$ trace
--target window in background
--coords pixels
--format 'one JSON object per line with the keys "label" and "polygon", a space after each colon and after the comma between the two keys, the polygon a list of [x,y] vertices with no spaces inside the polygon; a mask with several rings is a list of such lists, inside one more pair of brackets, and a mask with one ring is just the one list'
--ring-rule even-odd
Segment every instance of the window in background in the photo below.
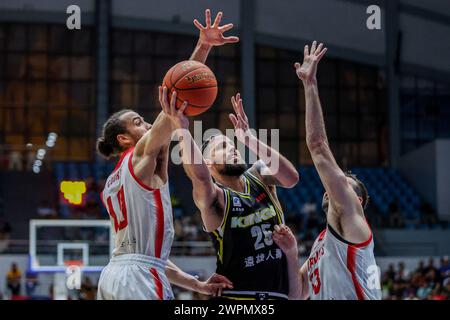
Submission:
{"label": "window in background", "polygon": [[95,98],[93,28],[87,27],[73,33],[63,26],[48,24],[33,24],[1,23],[0,28],[0,118],[1,144],[12,150],[23,151],[26,143],[31,142],[37,147],[44,144],[49,132],[55,132],[60,136],[50,156],[53,160],[92,160],[95,137]]}
{"label": "window in background", "polygon": [[[327,133],[334,153],[339,163],[345,167],[382,165],[386,160],[387,137],[385,133],[387,129],[387,119],[384,86],[380,80],[378,68],[335,59],[328,58],[321,61],[318,71],[319,90],[326,123]],[[258,46],[256,52],[256,78],[257,124],[259,128],[280,128],[281,152],[294,162],[304,165],[312,164],[306,144],[304,118],[305,111],[304,92],[303,88],[295,73],[293,63],[301,58],[302,53],[263,46]]]}
{"label": "window in background", "polygon": [[401,118],[401,147],[402,153],[407,153],[426,143],[438,138],[450,138],[450,104],[450,85],[412,76],[404,75],[401,80],[400,98]]}
{"label": "window in background", "polygon": [[[111,107],[111,113],[126,107],[137,111],[149,122],[153,122],[161,109],[158,99],[158,88],[166,72],[175,64],[180,61],[189,59],[197,41],[197,37],[192,36],[121,29],[114,29],[112,38]],[[218,128],[222,130],[233,127],[228,118],[228,114],[232,109],[230,99],[233,94],[237,93],[240,87],[240,52],[239,45],[229,44],[225,46],[213,48],[206,63],[216,75],[219,87],[218,95],[215,103],[209,111],[191,120],[202,120],[203,130],[210,128]]]}

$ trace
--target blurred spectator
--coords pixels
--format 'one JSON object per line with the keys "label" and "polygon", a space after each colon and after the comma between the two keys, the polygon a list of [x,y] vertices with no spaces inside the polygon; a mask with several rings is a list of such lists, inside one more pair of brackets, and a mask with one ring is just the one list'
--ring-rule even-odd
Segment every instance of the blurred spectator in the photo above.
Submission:
{"label": "blurred spectator", "polygon": [[33,297],[35,289],[39,285],[38,278],[38,274],[35,272],[29,269],[26,273],[25,287],[26,291],[26,295],[29,297]]}
{"label": "blurred spectator", "polygon": [[436,213],[429,203],[424,201],[423,201],[421,205],[421,206],[420,210],[422,214],[421,217],[421,223],[424,224],[428,225],[430,227],[438,223],[438,221]]}
{"label": "blurred spectator", "polygon": [[174,217],[178,218],[182,217],[184,212],[183,211],[181,204],[181,199],[176,196],[172,194],[171,197],[171,202],[173,210]]}
{"label": "blurred spectator", "polygon": [[10,291],[12,296],[16,296],[20,295],[21,287],[21,281],[22,273],[18,267],[16,263],[12,263],[10,271],[7,274],[7,286]]}
{"label": "blurred spectator", "polygon": [[397,270],[395,281],[404,283],[409,281],[410,279],[410,273],[405,267],[404,263],[402,262],[401,261],[398,265],[398,272]]}
{"label": "blurred spectator", "polygon": [[26,147],[26,170],[28,171],[32,171],[32,169],[34,162],[36,158],[36,154],[33,150],[33,145],[31,144],[27,144]]}
{"label": "blurred spectator", "polygon": [[10,239],[10,235],[12,230],[10,224],[6,221],[0,224],[0,252],[2,252],[6,250],[8,248]]}
{"label": "blurred spectator", "polygon": [[311,198],[309,198],[303,205],[301,208],[300,213],[301,221],[299,226],[301,230],[305,229],[308,223],[309,217],[317,215],[317,203],[313,202]]}
{"label": "blurred spectator", "polygon": [[317,207],[316,203],[315,203],[310,199],[308,199],[303,205],[301,209],[301,213],[307,215],[309,215],[317,212]]}
{"label": "blurred spectator", "polygon": [[90,176],[86,181],[86,185],[85,204],[84,209],[87,217],[92,219],[96,219],[100,218],[101,214],[100,207],[100,202],[101,200],[98,192],[97,191],[97,186],[94,179]]}
{"label": "blurred spectator", "polygon": [[398,205],[394,202],[392,202],[389,206],[389,227],[394,228],[403,228],[404,226],[404,221],[403,217],[398,208]]}
{"label": "blurred spectator", "polygon": [[[394,270],[394,265],[390,264],[388,268],[382,275],[382,289],[383,299],[390,300],[400,299],[407,300],[445,300],[450,299],[450,272],[444,276],[438,271],[434,265],[434,260],[430,258],[426,267],[423,261],[420,261],[418,266],[412,274],[405,267],[403,262],[398,263],[398,270]],[[440,260],[445,263],[446,256]]]}
{"label": "blurred spectator", "polygon": [[441,284],[438,283],[435,288],[431,293],[429,297],[427,298],[430,300],[446,300],[447,296],[443,294],[443,291],[441,287]]}
{"label": "blurred spectator", "polygon": [[[104,206],[100,197],[100,216],[103,218],[109,218],[109,215],[106,209],[105,204]],[[105,184],[105,179],[101,179],[97,181],[97,193],[100,195],[102,192],[104,188]]]}
{"label": "blurred spectator", "polygon": [[184,236],[182,223],[181,223],[180,219],[176,218],[174,220],[174,234],[175,232],[174,240],[177,241],[184,241]]}
{"label": "blurred spectator", "polygon": [[185,236],[185,240],[190,241],[195,241],[197,237],[199,230],[199,226],[194,224],[192,220],[192,217],[188,216],[186,216],[182,218],[183,232]]}
{"label": "blurred spectator", "polygon": [[88,277],[84,277],[82,284],[81,284],[79,300],[95,300],[96,298],[96,294],[97,290],[96,286],[92,283],[92,280]]}
{"label": "blurred spectator", "polygon": [[423,272],[426,276],[431,271],[437,272],[438,271],[436,267],[434,265],[434,258],[430,257],[428,261],[428,265],[424,268]]}
{"label": "blurred spectator", "polygon": [[450,267],[449,256],[445,256],[441,258],[440,262],[440,266],[439,271],[442,277],[444,277],[449,271],[450,273]]}
{"label": "blurred spectator", "polygon": [[423,280],[421,285],[418,289],[416,294],[419,299],[424,300],[429,296],[432,291],[432,287],[430,285],[427,281]]}
{"label": "blurred spectator", "polygon": [[424,262],[425,261],[421,260],[420,259],[418,267],[415,271],[416,273],[420,273],[422,275],[426,274],[425,273],[425,267]]}
{"label": "blurred spectator", "polygon": [[443,290],[449,300],[450,298],[450,274],[443,282]]}
{"label": "blurred spectator", "polygon": [[51,207],[51,206],[48,200],[42,200],[41,203],[37,209],[37,215],[40,217],[38,218],[47,219],[57,218],[57,213],[55,209]]}
{"label": "blurred spectator", "polygon": [[22,171],[23,169],[23,159],[22,154],[18,151],[14,150],[13,152],[12,150],[9,156],[9,170],[14,171]]}
{"label": "blurred spectator", "polygon": [[392,264],[390,264],[387,271],[386,270],[386,275],[387,279],[391,281],[392,282],[394,282],[396,277],[396,273],[394,267],[394,265]]}

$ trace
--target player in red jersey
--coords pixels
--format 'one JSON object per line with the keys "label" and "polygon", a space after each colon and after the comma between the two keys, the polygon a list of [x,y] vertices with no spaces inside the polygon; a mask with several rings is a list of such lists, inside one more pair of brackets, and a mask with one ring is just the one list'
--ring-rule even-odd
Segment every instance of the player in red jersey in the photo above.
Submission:
{"label": "player in red jersey", "polygon": [[[182,271],[168,260],[174,233],[168,179],[169,146],[173,127],[164,110],[170,109],[167,88],[159,87],[159,100],[163,110],[152,124],[147,123],[140,115],[131,110],[123,110],[111,116],[104,126],[102,137],[99,138],[97,146],[99,153],[106,157],[121,156],[118,164],[107,180],[102,195],[102,199],[108,211],[114,228],[115,246],[111,260],[102,272],[99,282],[98,299],[174,299],[170,283],[205,294],[219,294],[222,289],[232,287],[231,281],[222,276],[215,274],[207,282],[202,282]],[[232,28],[232,24],[219,26],[222,15],[220,11],[212,25],[210,9],[205,12],[207,25],[203,27],[196,19],[194,23],[200,31],[200,38],[190,59],[205,63],[211,47],[239,41],[238,37],[224,37],[223,33]],[[174,91],[170,104],[174,107],[177,93]]]}
{"label": "player in red jersey", "polygon": [[[290,282],[296,284],[296,298],[310,298],[316,300],[332,299],[347,300],[381,299],[379,272],[374,255],[374,245],[373,236],[364,214],[364,210],[368,201],[368,193],[363,183],[353,175],[342,171],[336,162],[329,146],[318,90],[316,75],[318,63],[328,50],[314,41],[311,47],[305,46],[303,64],[295,63],[297,77],[302,80],[305,92],[305,113],[306,141],[313,161],[325,189],[322,206],[327,220],[327,228],[322,231],[314,243],[308,260],[304,263],[299,272],[290,272]],[[298,254],[295,236],[286,226],[278,226],[273,235],[273,239],[287,255],[288,259],[289,271],[295,270],[298,262]]]}

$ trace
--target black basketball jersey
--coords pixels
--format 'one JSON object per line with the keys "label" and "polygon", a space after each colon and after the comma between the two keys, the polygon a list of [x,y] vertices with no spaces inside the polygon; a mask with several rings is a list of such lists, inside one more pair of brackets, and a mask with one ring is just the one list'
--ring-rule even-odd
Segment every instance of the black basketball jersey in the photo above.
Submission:
{"label": "black basketball jersey", "polygon": [[217,253],[217,273],[224,275],[232,281],[234,286],[233,290],[223,291],[222,297],[232,299],[286,299],[289,291],[287,262],[285,255],[272,239],[272,232],[276,224],[284,223],[284,217],[278,202],[259,179],[248,171],[243,175],[246,186],[244,194],[217,184],[223,189],[225,198],[225,211],[222,225],[210,234]]}

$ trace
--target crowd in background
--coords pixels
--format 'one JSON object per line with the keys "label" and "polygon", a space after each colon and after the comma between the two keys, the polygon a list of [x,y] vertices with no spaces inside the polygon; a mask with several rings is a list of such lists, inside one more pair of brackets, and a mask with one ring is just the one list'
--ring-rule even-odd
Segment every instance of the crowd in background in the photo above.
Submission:
{"label": "crowd in background", "polygon": [[[103,180],[95,181],[91,176],[85,180],[86,186],[86,191],[84,195],[82,204],[78,205],[70,205],[60,196],[59,201],[54,201],[42,200],[36,210],[35,217],[41,219],[58,219],[62,218],[77,219],[104,219],[109,217],[100,197],[100,194],[103,189],[105,181]],[[297,238],[299,246],[299,253],[304,256],[309,252],[315,239],[318,235],[326,226],[326,221],[325,216],[322,211],[315,202],[307,201],[302,206],[300,212],[285,212],[286,223],[293,231]],[[210,236],[203,230],[203,226],[199,212],[192,213],[188,214],[184,208],[179,198],[173,192],[172,199],[174,217],[175,241],[181,242],[192,241],[208,241]],[[404,228],[404,219],[395,202],[390,205],[389,215],[386,220],[386,227],[395,228]],[[437,223],[437,217],[431,206],[425,204],[421,207],[423,212],[422,219],[417,223],[432,224]],[[7,239],[10,232],[10,226],[0,224],[0,252],[4,250],[8,243]],[[370,206],[367,212],[368,223],[373,227],[377,227],[377,214],[371,211]],[[190,254],[190,252],[185,250],[182,254]]]}
{"label": "crowd in background", "polygon": [[[420,261],[417,267],[413,270],[408,270],[405,266],[405,262],[399,262],[397,266],[389,265],[388,269],[382,274],[381,281],[382,296],[384,300],[450,300],[450,266],[449,257],[445,256],[440,259],[439,265],[435,265],[434,259],[430,258],[427,262]],[[12,263],[10,269],[6,275],[6,288],[0,290],[0,299],[53,299],[53,284],[48,287],[48,296],[36,296],[35,293],[37,287],[41,285],[37,273],[28,271],[24,274],[19,268],[16,263]],[[90,277],[85,276],[82,281],[80,290],[72,290],[69,295],[69,299],[84,300],[94,300],[96,296],[97,287]],[[174,294],[177,299],[186,300],[194,299],[199,300],[208,299],[203,295],[187,291],[174,286]],[[24,278],[25,288],[22,288],[22,278]]]}
{"label": "crowd in background", "polygon": [[[39,280],[38,273],[28,270],[24,274],[17,264],[13,262],[11,265],[9,270],[6,275],[6,288],[0,288],[0,300],[54,300],[54,285],[52,282],[44,291],[48,293],[44,295],[40,294],[36,294],[38,287],[42,285]],[[89,276],[84,276],[81,283],[79,291],[75,289],[68,291],[67,300],[96,300],[97,286]]]}
{"label": "crowd in background", "polygon": [[[396,266],[392,265],[381,276],[383,298],[388,300],[401,299],[439,300],[450,299],[450,266],[448,257],[442,257],[439,266],[435,266],[432,258],[426,263],[421,261],[415,270],[407,270],[404,263],[400,263]],[[100,193],[104,186],[104,180],[96,181],[89,177],[86,181],[86,192],[82,204],[77,206],[69,205],[60,200],[59,202],[43,200],[37,208],[35,214],[36,218],[47,219],[74,218],[79,219],[89,219],[108,218],[108,214],[102,203]],[[300,255],[304,256],[309,254],[311,247],[318,234],[326,227],[326,218],[315,202],[305,202],[299,212],[285,212],[286,223],[293,231],[298,241]],[[175,243],[202,242],[210,242],[209,235],[204,231],[200,213],[187,214],[180,200],[176,195],[172,195],[172,201],[174,216]],[[0,288],[0,297],[18,299],[32,297],[36,287],[40,285],[37,274],[29,271],[23,273],[16,264],[12,264],[6,276],[7,288]],[[89,277],[84,277],[81,290],[70,297],[74,299],[95,299],[96,286]],[[391,203],[386,226],[393,228],[401,228],[405,225],[401,214],[396,203]],[[11,225],[3,219],[0,222],[0,253],[8,246],[12,229]],[[424,204],[421,209],[423,215],[421,223],[432,224],[437,222],[435,213],[429,205]],[[211,248],[193,249],[186,246],[183,250],[179,249],[176,254],[187,255],[211,255]],[[206,297],[174,287],[174,294],[179,299],[205,299]],[[102,239],[103,234],[76,235],[84,238]],[[53,287],[49,287],[48,299],[52,298]],[[370,223],[374,215],[369,212],[368,217]],[[62,214],[63,208],[67,209],[66,214]],[[25,288],[20,286],[25,282]]]}
{"label": "crowd in background", "polygon": [[450,300],[450,269],[449,256],[440,258],[440,266],[435,266],[434,260],[431,257],[428,262],[420,261],[416,269],[412,270],[408,270],[403,262],[400,262],[396,268],[392,263],[381,277],[382,285],[383,299],[388,300]]}

